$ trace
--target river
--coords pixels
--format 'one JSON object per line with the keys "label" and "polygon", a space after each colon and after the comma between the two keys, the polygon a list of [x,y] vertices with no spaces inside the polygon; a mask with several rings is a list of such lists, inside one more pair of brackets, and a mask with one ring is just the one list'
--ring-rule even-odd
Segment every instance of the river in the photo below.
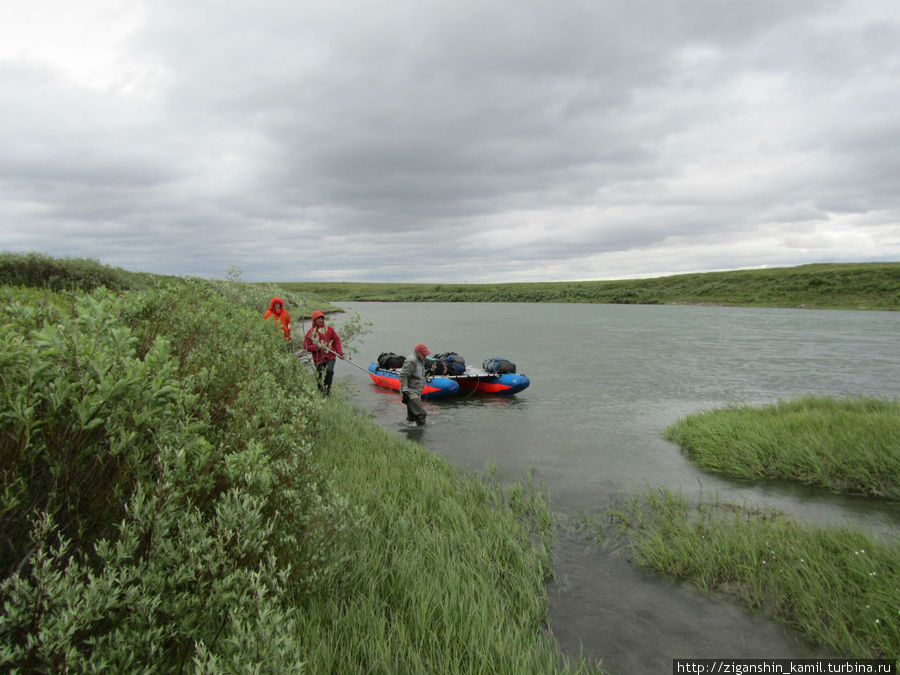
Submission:
{"label": "river", "polygon": [[662,486],[687,496],[772,507],[819,524],[855,523],[875,532],[894,532],[900,520],[898,505],[790,485],[728,480],[699,470],[675,446],[660,437],[666,427],[688,413],[736,403],[764,404],[807,394],[900,397],[900,313],[684,306],[500,303],[340,303],[371,323],[370,333],[355,341],[354,363],[365,368],[384,350],[406,355],[421,341],[433,352],[455,351],[476,366],[488,357],[506,357],[531,379],[531,387],[512,398],[473,396],[426,404],[429,423],[423,429],[407,429],[398,395],[372,385],[366,373],[347,364],[339,364],[337,381],[380,425],[417,440],[458,467],[480,471],[491,465],[502,475],[518,480],[530,471],[547,491],[560,524],[554,561],[554,579],[549,588],[551,629],[566,652],[601,661],[610,673],[671,671],[673,658],[784,658],[822,655],[773,622],[751,614],[731,598],[704,595],[688,587],[646,575],[629,562],[626,548],[596,546],[587,534],[569,525],[581,514],[596,514],[630,494]]}

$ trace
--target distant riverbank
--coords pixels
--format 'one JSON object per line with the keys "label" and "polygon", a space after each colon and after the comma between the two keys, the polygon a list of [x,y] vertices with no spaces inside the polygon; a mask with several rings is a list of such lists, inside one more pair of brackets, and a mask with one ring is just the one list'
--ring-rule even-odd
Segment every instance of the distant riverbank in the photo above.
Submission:
{"label": "distant riverbank", "polygon": [[811,264],[796,267],[688,274],[645,279],[597,281],[477,284],[362,283],[352,282],[277,282],[279,287],[302,293],[317,295],[335,301],[438,302],[572,302],[618,304],[707,304],[732,306],[870,310],[900,310],[900,262],[881,263]]}

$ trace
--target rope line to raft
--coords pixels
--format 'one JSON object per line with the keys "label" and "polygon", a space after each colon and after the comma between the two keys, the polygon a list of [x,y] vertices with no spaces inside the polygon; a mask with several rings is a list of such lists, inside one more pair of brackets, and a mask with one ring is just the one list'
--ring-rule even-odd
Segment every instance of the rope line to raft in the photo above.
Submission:
{"label": "rope line to raft", "polygon": [[480,382],[480,376],[476,375],[475,380],[476,378],[476,386],[470,389],[469,393],[467,394],[466,398],[469,398],[477,389],[477,383]]}

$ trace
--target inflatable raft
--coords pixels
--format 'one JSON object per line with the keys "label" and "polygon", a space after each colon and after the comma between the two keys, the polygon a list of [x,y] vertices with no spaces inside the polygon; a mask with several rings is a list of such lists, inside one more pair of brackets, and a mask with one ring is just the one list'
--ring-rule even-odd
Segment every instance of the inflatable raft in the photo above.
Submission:
{"label": "inflatable raft", "polygon": [[[428,400],[438,399],[452,396],[458,393],[460,386],[455,380],[444,377],[434,377],[427,381],[423,390],[422,398]],[[399,369],[385,368],[379,367],[377,363],[372,363],[368,369],[370,376],[375,384],[400,392]]]}
{"label": "inflatable raft", "polygon": [[[513,395],[527,388],[530,384],[530,380],[526,375],[513,373],[497,373],[468,365],[461,374],[437,376],[427,380],[423,393],[423,399],[437,399],[452,396],[462,391],[505,396]],[[381,367],[376,363],[372,363],[368,370],[373,382],[377,385],[398,391],[400,390],[399,369]]]}
{"label": "inflatable raft", "polygon": [[522,374],[508,373],[500,374],[488,372],[482,368],[468,366],[462,375],[450,376],[446,377],[457,382],[461,390],[473,391],[481,393],[506,396],[513,395],[527,388],[530,384],[530,379]]}

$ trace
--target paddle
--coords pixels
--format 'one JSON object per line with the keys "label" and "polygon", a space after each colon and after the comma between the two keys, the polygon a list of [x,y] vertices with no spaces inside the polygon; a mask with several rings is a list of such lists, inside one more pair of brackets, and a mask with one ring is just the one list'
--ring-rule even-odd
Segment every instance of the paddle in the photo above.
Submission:
{"label": "paddle", "polygon": [[348,357],[341,355],[327,347],[322,347],[322,348],[340,358],[343,360],[347,361],[352,365],[357,368],[367,373],[370,371],[356,364]]}

